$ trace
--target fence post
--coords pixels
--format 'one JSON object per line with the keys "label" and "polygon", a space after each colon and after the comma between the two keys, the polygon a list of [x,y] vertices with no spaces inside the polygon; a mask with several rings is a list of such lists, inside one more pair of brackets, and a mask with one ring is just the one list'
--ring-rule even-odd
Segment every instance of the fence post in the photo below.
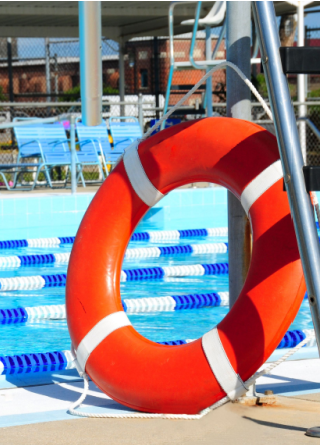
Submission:
{"label": "fence post", "polygon": [[75,116],[71,114],[70,119],[70,126],[71,156],[71,193],[74,194],[77,192],[77,182],[76,161],[76,154],[75,133]]}
{"label": "fence post", "polygon": [[[121,39],[121,41],[119,44],[119,88],[120,102],[124,102],[125,100],[125,73],[124,56],[125,47],[124,49],[124,43]],[[124,116],[125,114],[125,107],[124,105],[120,105],[120,116]]]}
{"label": "fence post", "polygon": [[[9,86],[9,100],[11,103],[14,102],[13,80],[12,56],[12,40],[11,38],[7,38],[7,55]],[[10,109],[10,119],[12,122],[14,115],[14,110],[11,106]],[[12,147],[14,144],[14,132],[12,128],[11,130],[11,141]]]}
{"label": "fence post", "polygon": [[[239,200],[230,192],[228,192],[228,218],[229,282],[230,308],[234,304],[239,295],[245,281],[250,261],[251,244],[250,235],[250,224],[245,212]],[[227,60],[237,65],[244,73],[250,79],[250,62],[251,20],[251,1],[232,1],[227,3]],[[240,119],[251,120],[251,109],[250,90],[231,68],[227,68],[227,116]]]}
{"label": "fence post", "polygon": [[46,90],[47,96],[46,100],[47,102],[51,102],[51,96],[50,98],[51,88],[51,81],[50,62],[50,43],[49,38],[45,38],[45,63],[46,83]]}
{"label": "fence post", "polygon": [[139,93],[138,98],[138,118],[142,133],[143,133],[143,127],[144,129],[143,120],[143,98],[141,93]]}

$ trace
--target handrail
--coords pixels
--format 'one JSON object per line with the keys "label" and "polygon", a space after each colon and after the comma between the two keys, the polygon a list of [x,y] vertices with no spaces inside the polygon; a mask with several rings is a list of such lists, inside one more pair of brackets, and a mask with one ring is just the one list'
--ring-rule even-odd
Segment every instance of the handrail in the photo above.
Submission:
{"label": "handrail", "polygon": [[[0,102],[0,110],[2,107],[33,108],[46,108],[50,107],[51,108],[68,107],[81,106],[81,102]],[[138,106],[140,102],[132,102],[121,101],[117,102],[102,102],[102,106],[121,105],[129,105],[127,106],[133,105]],[[150,105],[154,104],[154,101],[144,101],[143,104]]]}
{"label": "handrail", "polygon": [[222,59],[218,61],[214,59],[217,53],[219,47],[225,34],[226,28],[226,21],[225,19],[222,28],[220,32],[219,37],[212,56],[212,60],[206,60],[199,63],[195,62],[193,55],[196,42],[196,38],[198,29],[198,24],[200,16],[202,1],[199,1],[197,5],[193,29],[192,37],[189,54],[189,58],[192,65],[195,69],[205,69],[211,66],[218,65],[216,64],[221,63]]}
{"label": "handrail", "polygon": [[60,121],[63,119],[69,118],[69,115],[61,115],[56,117],[40,119],[38,117],[37,119],[23,120],[19,122],[14,122],[2,124],[0,124],[0,130],[8,128],[12,128],[22,126],[39,124],[40,123],[51,123],[55,122]]}

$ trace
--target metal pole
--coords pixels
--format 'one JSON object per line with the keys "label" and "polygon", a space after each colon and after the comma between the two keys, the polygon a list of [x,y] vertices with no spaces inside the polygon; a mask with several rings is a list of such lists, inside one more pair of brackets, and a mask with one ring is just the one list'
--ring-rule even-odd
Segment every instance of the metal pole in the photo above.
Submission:
{"label": "metal pole", "polygon": [[56,96],[55,100],[57,103],[58,99],[58,79],[58,57],[56,53],[54,56],[54,72],[55,88],[55,92]]}
{"label": "metal pole", "polygon": [[102,120],[102,68],[101,45],[101,1],[79,1],[79,30],[80,52],[80,71],[81,91],[82,113],[82,120],[85,125],[92,126],[96,126],[100,124]]}
{"label": "metal pole", "polygon": [[[155,92],[154,90],[155,96],[155,100],[156,108],[160,107],[159,106],[160,83],[159,80],[159,46],[158,39],[155,35],[153,42],[154,42],[154,82]],[[156,118],[159,118],[159,113],[157,110],[156,114]]]}
{"label": "metal pole", "polygon": [[142,100],[143,98],[141,93],[139,93],[138,98],[138,118],[142,133],[143,133],[143,126],[144,128],[143,121],[143,115]]}
{"label": "metal pole", "polygon": [[45,38],[45,62],[46,82],[46,88],[47,98],[46,100],[47,102],[51,102],[51,96],[50,98],[51,88],[51,81],[50,62],[50,43],[49,38]]}
{"label": "metal pole", "polygon": [[[209,77],[206,82],[206,99],[207,117],[211,117],[212,115],[212,77]],[[211,28],[208,26],[205,27],[206,37],[206,47],[205,45],[206,53],[206,60],[210,60],[211,58],[212,51],[211,44]],[[207,73],[210,69],[208,66],[207,71]]]}
{"label": "metal pole", "polygon": [[[119,45],[119,87],[120,101],[124,103],[125,97],[125,75],[124,54],[125,50],[124,45],[124,43],[121,41]],[[121,104],[120,109],[120,116],[124,116],[125,114],[125,106]]]}
{"label": "metal pole", "polygon": [[[228,231],[229,243],[228,247],[229,253],[229,289],[230,307],[234,304],[239,295],[245,281],[250,262],[251,250],[250,227],[249,221],[243,208],[239,200],[230,192],[228,192]],[[227,60],[237,65],[244,73],[250,79],[251,23],[251,1],[229,1],[227,5]],[[251,120],[251,109],[250,90],[232,69],[227,68],[227,116],[230,117]]]}
{"label": "metal pole", "polygon": [[320,258],[320,249],[311,201],[306,189],[303,172],[303,161],[295,117],[286,77],[283,73],[279,50],[280,44],[276,19],[273,2],[265,1],[256,1],[253,6],[254,16],[259,38],[260,47],[270,100],[284,176],[290,207],[295,229],[307,287],[310,306],[318,347],[320,346],[320,316],[319,312],[320,302],[320,276],[319,272]]}
{"label": "metal pole", "polygon": [[14,102],[13,82],[13,77],[12,58],[12,40],[11,38],[7,38],[7,54],[8,68],[9,88],[9,98],[10,102]]}
{"label": "metal pole", "polygon": [[71,114],[70,119],[70,134],[71,156],[71,193],[74,194],[77,192],[77,182],[76,161],[76,153],[75,132],[75,116]]}

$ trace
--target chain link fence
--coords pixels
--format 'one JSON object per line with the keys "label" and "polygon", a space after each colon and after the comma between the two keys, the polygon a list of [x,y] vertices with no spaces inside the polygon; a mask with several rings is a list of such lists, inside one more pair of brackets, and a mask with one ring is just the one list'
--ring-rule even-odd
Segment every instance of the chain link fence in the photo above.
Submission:
{"label": "chain link fence", "polygon": [[[15,118],[42,118],[72,113],[81,118],[79,62],[80,51],[78,39],[60,39],[21,38],[17,39],[0,39],[0,123],[10,122]],[[170,52],[169,39],[165,37],[146,37],[132,39],[125,43],[123,50],[124,58],[124,101],[120,101],[119,90],[119,43],[103,38],[102,45],[103,97],[103,117],[106,121],[111,117],[134,117],[138,119],[144,131],[161,115],[164,106],[170,69]],[[174,46],[174,58],[178,65],[185,63],[183,69],[174,70],[170,89],[169,106],[175,105],[204,74],[204,70],[196,70],[188,65],[191,41],[191,33],[175,37]],[[205,109],[205,85],[189,98],[183,109],[175,111],[176,122],[202,117]],[[226,116],[226,70],[219,70],[212,77],[213,103],[214,116]],[[308,94],[307,115],[318,128],[320,128],[320,76],[307,76]],[[18,149],[13,129],[0,130],[0,163],[13,163],[17,161]],[[312,131],[307,126],[307,155],[308,163],[320,165],[320,142]],[[274,133],[274,126],[267,118],[259,104],[255,103],[253,97],[252,120]],[[193,54],[195,63],[205,59],[205,33],[199,30]],[[320,28],[306,28],[306,44],[311,45],[320,45]],[[86,180],[93,182],[101,179],[97,166],[87,166],[85,173]],[[266,97],[266,88],[262,73],[252,77],[261,93]],[[226,58],[225,40],[222,40],[216,56],[217,60]],[[288,78],[293,101],[296,93],[296,78],[292,76]],[[216,45],[218,36],[212,34],[212,52]]]}

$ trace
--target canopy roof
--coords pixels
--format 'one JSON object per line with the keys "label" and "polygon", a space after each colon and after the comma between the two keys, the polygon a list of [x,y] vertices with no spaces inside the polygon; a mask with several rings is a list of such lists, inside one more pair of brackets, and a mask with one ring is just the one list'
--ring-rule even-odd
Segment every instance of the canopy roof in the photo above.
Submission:
{"label": "canopy roof", "polygon": [[[78,1],[0,1],[0,37],[78,37]],[[136,36],[153,36],[168,35],[168,9],[171,2],[163,1],[102,1],[102,33],[104,37],[119,41],[122,39],[127,40]],[[181,21],[194,17],[195,11],[195,3],[188,4],[177,5],[175,9],[175,32],[179,34],[190,31],[190,26],[180,26]],[[275,2],[277,15],[296,12],[296,8],[286,2]],[[202,8],[202,16],[206,15],[214,3],[204,0]],[[313,2],[311,6],[317,6],[320,2]]]}

